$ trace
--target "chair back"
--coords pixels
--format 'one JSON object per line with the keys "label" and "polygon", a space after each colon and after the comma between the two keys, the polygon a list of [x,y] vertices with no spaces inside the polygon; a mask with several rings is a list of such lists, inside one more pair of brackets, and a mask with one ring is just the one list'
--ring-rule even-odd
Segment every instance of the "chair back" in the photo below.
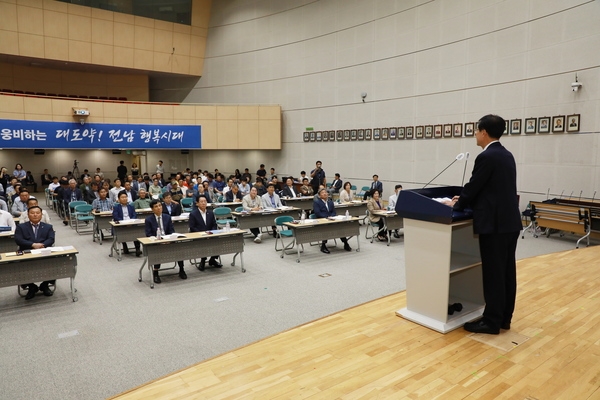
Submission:
{"label": "chair back", "polygon": [[71,211],[72,212],[73,212],[77,206],[83,205],[87,205],[87,202],[83,201],[72,201],[69,203],[69,207]]}
{"label": "chair back", "polygon": [[357,188],[357,186],[355,185],[351,185],[351,191],[356,192]]}
{"label": "chair back", "polygon": [[193,202],[193,198],[189,197],[185,197],[180,200],[180,204],[182,207],[183,211],[189,212],[192,210]]}
{"label": "chair back", "polygon": [[309,217],[309,219],[317,219],[317,216],[314,214],[310,214]]}
{"label": "chair back", "polygon": [[[283,224],[287,222],[291,222],[294,220],[293,217],[289,216],[278,216],[280,217],[276,217],[274,220],[275,225],[282,226],[283,226]],[[287,228],[286,226],[285,228]]]}
{"label": "chair back", "polygon": [[227,207],[218,207],[213,209],[213,213],[214,213],[216,219],[223,219],[231,217],[231,210]]}
{"label": "chair back", "polygon": [[243,205],[242,207],[238,207],[234,210],[237,212],[241,212],[244,211]]}
{"label": "chair back", "polygon": [[93,208],[92,205],[86,204],[81,204],[83,205],[79,205],[75,206],[74,210],[78,215],[91,214]]}

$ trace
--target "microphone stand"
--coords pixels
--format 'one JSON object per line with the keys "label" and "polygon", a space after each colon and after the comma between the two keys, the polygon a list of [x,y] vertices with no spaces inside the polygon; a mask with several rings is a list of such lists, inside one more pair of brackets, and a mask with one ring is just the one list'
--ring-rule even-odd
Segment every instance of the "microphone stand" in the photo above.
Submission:
{"label": "microphone stand", "polygon": [[464,182],[465,178],[466,169],[469,157],[469,152],[466,152],[465,155],[465,163],[463,172],[463,176],[461,186],[464,186]]}
{"label": "microphone stand", "polygon": [[439,173],[424,186],[423,187],[422,189],[426,188],[430,183],[438,177],[451,166],[457,161],[461,160],[464,158],[464,154],[460,152],[450,164]]}

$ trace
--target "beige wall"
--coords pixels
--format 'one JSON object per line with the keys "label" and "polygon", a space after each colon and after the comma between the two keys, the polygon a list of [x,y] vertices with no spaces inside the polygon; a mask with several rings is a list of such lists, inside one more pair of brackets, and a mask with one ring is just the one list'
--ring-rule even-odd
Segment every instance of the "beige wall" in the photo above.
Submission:
{"label": "beige wall", "polygon": [[141,104],[126,102],[113,102],[53,99],[13,95],[0,95],[0,119],[55,121],[77,122],[72,115],[72,107],[87,108],[90,112],[88,123],[111,123],[185,125],[202,125],[202,148],[207,150],[268,149],[281,149],[281,108],[277,105],[183,105]]}
{"label": "beige wall", "polygon": [[0,89],[7,89],[38,92],[59,94],[76,95],[126,97],[128,100],[149,101],[149,89],[148,76],[144,74],[106,73],[98,73],[62,70],[5,63],[0,62]]}
{"label": "beige wall", "polygon": [[143,71],[155,71],[198,76],[202,76],[211,0],[194,0],[192,7],[192,25],[190,26],[49,0],[0,0],[0,54],[64,61],[113,67],[131,68]]}

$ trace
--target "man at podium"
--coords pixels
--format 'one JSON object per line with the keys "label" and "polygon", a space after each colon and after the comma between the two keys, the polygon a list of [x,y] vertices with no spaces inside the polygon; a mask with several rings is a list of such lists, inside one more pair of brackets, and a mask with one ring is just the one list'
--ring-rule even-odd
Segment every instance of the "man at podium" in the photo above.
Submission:
{"label": "man at podium", "polygon": [[505,129],[505,120],[496,115],[486,115],[478,121],[475,135],[477,145],[484,149],[476,158],[471,177],[459,196],[455,196],[450,204],[457,210],[473,208],[473,232],[479,235],[479,244],[482,263],[483,291],[486,305],[481,319],[464,325],[465,330],[476,333],[498,334],[501,329],[509,330],[515,305],[516,289],[516,262],[515,255],[518,236],[522,228],[516,186],[516,165],[513,155],[498,142]]}

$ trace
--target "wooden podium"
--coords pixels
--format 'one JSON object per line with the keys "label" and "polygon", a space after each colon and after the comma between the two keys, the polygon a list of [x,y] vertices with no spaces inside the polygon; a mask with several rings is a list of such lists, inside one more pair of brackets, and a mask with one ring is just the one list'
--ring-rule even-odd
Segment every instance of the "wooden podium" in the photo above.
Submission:
{"label": "wooden podium", "polygon": [[[478,318],[483,312],[485,304],[483,296],[481,261],[477,236],[473,234],[471,215],[470,211],[460,212],[431,199],[435,197],[452,197],[460,193],[461,187],[443,187],[439,188],[400,191],[395,211],[404,218],[405,261],[406,277],[407,307],[396,311],[397,315],[442,333],[446,333],[460,327],[465,323]],[[455,303],[461,303],[463,307],[461,312],[455,311],[453,315],[448,315],[448,306]]]}

